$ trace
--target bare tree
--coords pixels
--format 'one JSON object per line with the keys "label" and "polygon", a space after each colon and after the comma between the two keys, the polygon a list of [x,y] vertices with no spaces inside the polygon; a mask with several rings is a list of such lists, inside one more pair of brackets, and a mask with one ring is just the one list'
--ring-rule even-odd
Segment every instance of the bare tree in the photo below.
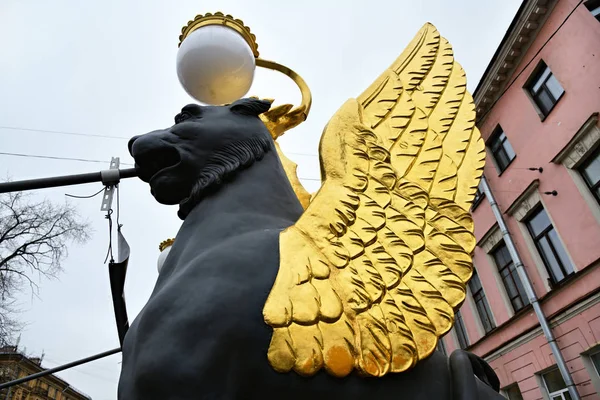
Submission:
{"label": "bare tree", "polygon": [[35,202],[21,192],[0,195],[0,347],[10,343],[15,333],[23,326],[16,317],[17,311],[15,296],[28,287],[33,295],[37,295],[39,288],[38,283],[44,278],[56,278],[62,269],[61,263],[67,255],[67,245],[72,242],[85,243],[89,238],[89,224],[81,221],[74,207],[67,203],[55,204],[47,200]]}

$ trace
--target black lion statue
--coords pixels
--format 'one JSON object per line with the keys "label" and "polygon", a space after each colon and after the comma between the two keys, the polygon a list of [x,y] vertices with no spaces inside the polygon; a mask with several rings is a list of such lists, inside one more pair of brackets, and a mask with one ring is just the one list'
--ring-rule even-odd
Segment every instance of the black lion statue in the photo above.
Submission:
{"label": "black lion statue", "polygon": [[335,378],[322,371],[309,378],[293,373],[278,373],[267,362],[267,352],[272,331],[263,320],[262,310],[277,273],[279,265],[279,236],[281,231],[295,223],[303,211],[281,165],[269,132],[258,116],[269,109],[270,102],[252,99],[243,99],[226,106],[209,106],[187,105],[175,118],[175,126],[132,138],[128,144],[140,178],[149,183],[153,196],[162,204],[180,204],[178,216],[184,221],[162,269],[150,299],[132,324],[124,340],[122,370],[118,390],[119,400],[266,399],[448,399],[500,399],[498,377],[482,359],[464,351],[456,351],[449,358],[437,351],[407,372],[378,378],[367,378],[352,374],[344,378]]}

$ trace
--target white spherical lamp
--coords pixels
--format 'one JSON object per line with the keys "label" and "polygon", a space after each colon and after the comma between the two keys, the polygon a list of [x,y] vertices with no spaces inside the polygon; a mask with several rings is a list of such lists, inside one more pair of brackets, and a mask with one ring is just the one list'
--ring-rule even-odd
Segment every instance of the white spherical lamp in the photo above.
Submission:
{"label": "white spherical lamp", "polygon": [[172,244],[174,243],[174,239],[168,239],[160,243],[159,247],[160,253],[157,262],[157,268],[159,274],[161,271],[165,261],[171,249]]}
{"label": "white spherical lamp", "polygon": [[198,16],[185,27],[180,38],[181,42],[177,56],[177,74],[180,82],[187,93],[197,100],[205,104],[218,105],[230,103],[244,96],[252,85],[256,65],[255,60],[258,54],[255,38],[241,20],[236,20],[230,16],[219,13]]}

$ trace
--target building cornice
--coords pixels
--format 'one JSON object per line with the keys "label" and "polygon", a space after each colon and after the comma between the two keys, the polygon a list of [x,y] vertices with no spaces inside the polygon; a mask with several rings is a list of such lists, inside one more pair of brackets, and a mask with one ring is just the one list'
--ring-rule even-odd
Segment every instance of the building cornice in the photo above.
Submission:
{"label": "building cornice", "polygon": [[488,254],[495,248],[498,243],[503,240],[502,233],[497,223],[495,223],[482,237],[477,243],[477,246],[481,247]]}
{"label": "building cornice", "polygon": [[[28,375],[45,371],[47,369],[35,362],[30,358],[18,352],[0,352],[0,362],[16,362],[26,371]],[[53,374],[50,374],[37,379],[39,379],[43,381],[50,382],[54,385],[60,386],[62,388],[66,388],[62,391],[67,393],[74,398],[91,400],[91,397],[80,391],[59,377]]]}
{"label": "building cornice", "polygon": [[539,202],[538,198],[532,200],[532,196],[535,196],[540,183],[539,179],[534,179],[528,186],[511,204],[507,209],[505,213],[509,215],[513,215],[520,221],[527,215],[533,206]]}
{"label": "building cornice", "polygon": [[597,126],[599,113],[597,111],[591,115],[567,144],[551,161],[558,164],[563,163],[567,164],[568,169],[574,167],[580,159],[585,157],[590,150],[594,150],[600,140],[600,130]]}
{"label": "building cornice", "polygon": [[517,67],[534,40],[542,26],[556,4],[558,0],[525,0],[514,18],[501,43],[488,66],[474,92],[474,99],[476,106],[478,122],[483,118],[508,84]]}

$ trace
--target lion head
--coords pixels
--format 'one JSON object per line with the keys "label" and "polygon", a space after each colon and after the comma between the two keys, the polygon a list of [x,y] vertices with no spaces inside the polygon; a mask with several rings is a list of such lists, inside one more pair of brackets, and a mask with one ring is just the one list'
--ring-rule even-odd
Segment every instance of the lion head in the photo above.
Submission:
{"label": "lion head", "polygon": [[270,102],[256,99],[241,99],[229,105],[223,106],[201,106],[194,104],[187,105],[175,117],[175,124],[167,129],[153,131],[143,135],[133,137],[128,144],[130,154],[135,158],[135,166],[139,177],[150,185],[152,195],[162,204],[180,204],[179,216],[183,219],[197,202],[210,191],[214,191],[225,178],[261,159],[266,152],[272,149],[273,145],[270,133],[258,116],[270,108]]}

